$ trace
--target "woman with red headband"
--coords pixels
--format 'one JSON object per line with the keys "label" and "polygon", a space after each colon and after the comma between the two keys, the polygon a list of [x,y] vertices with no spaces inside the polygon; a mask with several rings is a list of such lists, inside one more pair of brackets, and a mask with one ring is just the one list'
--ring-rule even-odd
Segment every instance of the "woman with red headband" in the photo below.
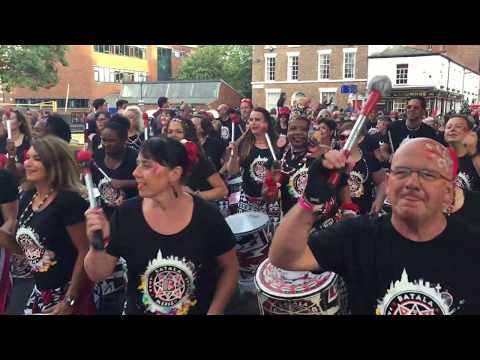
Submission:
{"label": "woman with red headband", "polygon": [[279,202],[266,203],[262,196],[262,188],[267,170],[266,163],[274,158],[273,157],[266,139],[266,134],[270,135],[269,136],[273,151],[277,152],[276,143],[277,138],[270,115],[266,109],[259,107],[255,107],[251,113],[248,125],[248,130],[234,143],[230,144],[228,151],[228,155],[232,154],[227,163],[227,170],[231,178],[242,172],[242,187],[238,209],[239,212],[258,211],[265,213],[270,217],[273,232],[280,220],[281,212]]}
{"label": "woman with red headband", "polygon": [[228,189],[212,162],[204,153],[198,142],[195,126],[193,125],[192,121],[187,119],[173,118],[167,125],[165,130],[167,137],[175,138],[180,141],[185,140],[192,142],[192,147],[198,152],[199,160],[194,167],[190,176],[185,185],[184,190],[190,193],[209,201],[216,201],[224,199],[228,194]]}
{"label": "woman with red headband", "polygon": [[143,144],[134,173],[138,186],[140,197],[128,200],[119,207],[109,223],[100,209],[87,210],[87,233],[91,239],[95,230],[102,230],[107,245],[105,251],[98,251],[91,248],[85,259],[85,270],[93,281],[103,280],[111,274],[119,257],[125,258],[128,266],[128,284],[126,314],[178,315],[187,314],[222,314],[236,286],[238,266],[235,250],[235,239],[223,216],[212,206],[200,198],[183,192],[183,187],[193,166],[197,160],[195,153],[173,138],[153,137]]}

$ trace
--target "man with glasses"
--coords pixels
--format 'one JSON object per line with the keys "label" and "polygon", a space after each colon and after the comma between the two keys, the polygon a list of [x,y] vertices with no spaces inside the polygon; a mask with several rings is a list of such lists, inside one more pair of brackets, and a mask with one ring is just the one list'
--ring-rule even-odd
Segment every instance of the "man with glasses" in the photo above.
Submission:
{"label": "man with glasses", "polygon": [[438,141],[444,143],[443,139],[440,139],[435,130],[429,126],[422,122],[426,112],[426,101],[424,97],[420,96],[416,96],[409,99],[406,108],[406,120],[402,121],[394,121],[388,131],[389,144],[391,153],[394,153],[399,147],[402,142],[414,138],[423,137],[433,139]]}
{"label": "man with glasses", "polygon": [[283,269],[294,271],[333,271],[345,279],[349,292],[352,313],[361,314],[423,315],[480,314],[480,283],[474,280],[480,275],[480,244],[473,228],[452,217],[448,218],[444,212],[452,206],[455,172],[452,159],[447,149],[435,140],[424,138],[416,138],[400,146],[393,156],[390,172],[386,179],[386,190],[392,205],[392,214],[377,217],[361,216],[343,221],[324,230],[311,232],[315,210],[326,206],[335,188],[326,184],[333,171],[340,171],[349,165],[343,151],[331,151],[315,161],[310,168],[306,187],[303,197],[284,217],[274,236],[269,255],[272,264]]}

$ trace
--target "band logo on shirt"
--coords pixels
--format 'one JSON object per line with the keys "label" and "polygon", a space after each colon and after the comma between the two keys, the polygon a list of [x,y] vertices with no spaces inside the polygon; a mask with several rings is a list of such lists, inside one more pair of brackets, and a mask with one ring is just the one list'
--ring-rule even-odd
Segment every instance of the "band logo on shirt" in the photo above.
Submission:
{"label": "band logo on shirt", "polygon": [[22,249],[26,258],[29,262],[33,272],[44,272],[48,271],[50,267],[56,264],[55,257],[55,253],[44,248],[39,241],[39,236],[33,228],[21,226],[16,233],[16,241]]}
{"label": "band logo on shirt", "polygon": [[460,172],[459,172],[455,181],[457,186],[465,190],[471,190],[472,180],[471,176],[468,174],[462,171]]}
{"label": "band logo on shirt", "polygon": [[229,127],[225,126],[221,126],[221,137],[222,139],[227,141],[230,140],[230,131]]}
{"label": "band logo on shirt", "polygon": [[250,176],[256,183],[261,184],[265,181],[264,180],[266,172],[265,164],[268,160],[268,158],[259,156],[253,160],[250,166]]}
{"label": "band logo on shirt", "polygon": [[142,300],[148,311],[153,313],[167,315],[180,315],[187,314],[190,308],[195,305],[197,301],[194,297],[195,285],[194,286],[195,274],[195,265],[183,258],[171,257],[163,258],[160,249],[157,257],[150,262],[145,273],[142,277],[139,289],[143,290],[143,296]]}
{"label": "band logo on shirt", "polygon": [[110,181],[103,177],[98,184],[98,188],[101,197],[104,202],[109,206],[118,206],[121,200],[126,198],[125,191],[119,189],[115,189],[112,185]]}
{"label": "band logo on shirt", "polygon": [[405,268],[402,273],[401,279],[392,283],[385,296],[379,303],[376,310],[377,315],[450,315],[459,309],[453,307],[453,296],[448,292],[444,290],[442,292],[442,287],[438,284],[435,286],[427,281],[421,280],[410,282]]}
{"label": "band logo on shirt", "polygon": [[308,169],[305,164],[299,169],[290,177],[288,185],[290,195],[296,199],[303,195],[304,191],[306,187],[308,174]]}

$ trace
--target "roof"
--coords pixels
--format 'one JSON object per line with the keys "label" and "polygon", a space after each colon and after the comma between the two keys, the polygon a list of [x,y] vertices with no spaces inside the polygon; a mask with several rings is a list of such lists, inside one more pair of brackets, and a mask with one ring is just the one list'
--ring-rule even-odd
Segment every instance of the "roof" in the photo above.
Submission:
{"label": "roof", "polygon": [[411,56],[422,56],[439,55],[442,53],[424,50],[406,46],[394,46],[388,48],[381,52],[374,53],[368,57],[371,58],[394,57]]}
{"label": "roof", "polygon": [[177,80],[173,81],[168,81],[124,83],[121,92],[121,98],[132,102],[136,102],[141,99],[147,104],[156,104],[159,97],[163,96],[168,98],[169,102],[176,103],[183,102],[193,104],[209,104],[218,100],[221,85],[223,84],[229,87],[238,94],[232,87],[222,80],[198,80],[194,81],[184,80]]}
{"label": "roof", "polygon": [[394,46],[388,48],[381,52],[374,53],[367,58],[381,58],[404,57],[429,56],[438,55],[478,75],[480,75],[478,71],[474,70],[463,64],[451,58],[444,53],[440,52],[436,52],[425,50],[415,48],[406,46]]}

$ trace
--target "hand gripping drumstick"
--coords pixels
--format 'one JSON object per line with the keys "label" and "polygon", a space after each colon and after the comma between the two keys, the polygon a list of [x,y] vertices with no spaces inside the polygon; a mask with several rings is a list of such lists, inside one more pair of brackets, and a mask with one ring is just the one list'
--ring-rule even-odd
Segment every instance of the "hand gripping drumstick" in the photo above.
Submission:
{"label": "hand gripping drumstick", "polygon": [[[96,200],[94,194],[94,188],[90,166],[92,160],[92,156],[90,152],[86,151],[80,151],[77,155],[77,161],[82,164],[83,172],[88,193],[90,208],[96,208],[97,206]],[[103,235],[102,230],[96,230],[93,234],[93,238],[92,245],[95,250],[103,250],[104,248]]]}
{"label": "hand gripping drumstick", "polygon": [[[367,119],[366,117],[374,108],[380,99],[390,93],[392,86],[390,79],[384,75],[380,75],[373,78],[368,85],[368,90],[369,94],[367,99],[363,106],[351,132],[342,150],[346,151],[347,159],[353,147],[357,142],[360,136],[362,127],[364,126]],[[328,184],[332,189],[338,185],[340,178],[340,172],[336,171],[330,174],[328,181]]]}

